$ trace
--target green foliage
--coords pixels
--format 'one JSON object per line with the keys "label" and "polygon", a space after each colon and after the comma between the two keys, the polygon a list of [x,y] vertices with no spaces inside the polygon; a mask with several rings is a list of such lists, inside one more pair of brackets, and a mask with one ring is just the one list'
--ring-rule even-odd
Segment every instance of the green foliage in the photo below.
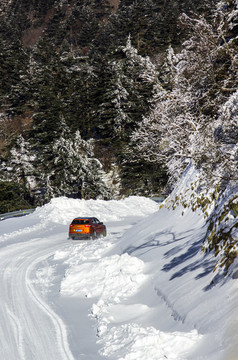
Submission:
{"label": "green foliage", "polygon": [[152,164],[141,160],[135,163],[125,160],[122,165],[121,170],[122,194],[126,196],[133,195],[148,196],[157,195],[163,192],[167,182],[167,175],[166,170],[162,164]]}
{"label": "green foliage", "polygon": [[16,39],[10,44],[0,38],[0,96],[5,97],[15,91],[11,87],[16,87],[21,81],[23,74],[26,73],[27,63],[27,58],[26,54],[23,49],[21,43]]}
{"label": "green foliage", "polygon": [[30,196],[26,189],[23,188],[20,184],[12,182],[7,182],[1,181],[0,184],[0,213],[2,213],[19,210],[24,209],[28,209],[32,207],[32,204]]}

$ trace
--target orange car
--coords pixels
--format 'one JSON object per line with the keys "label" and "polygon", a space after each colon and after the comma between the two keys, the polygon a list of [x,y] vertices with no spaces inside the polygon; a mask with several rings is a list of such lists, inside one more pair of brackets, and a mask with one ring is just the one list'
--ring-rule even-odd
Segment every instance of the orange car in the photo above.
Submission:
{"label": "orange car", "polygon": [[106,236],[107,232],[106,231],[106,226],[96,218],[94,217],[78,217],[73,220],[69,227],[69,238],[74,240],[79,239],[94,239],[98,237],[99,236]]}

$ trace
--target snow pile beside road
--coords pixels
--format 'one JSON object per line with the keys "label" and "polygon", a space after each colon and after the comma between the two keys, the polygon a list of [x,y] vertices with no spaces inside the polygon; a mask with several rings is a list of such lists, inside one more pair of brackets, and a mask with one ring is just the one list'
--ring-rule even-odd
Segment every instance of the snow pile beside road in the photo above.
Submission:
{"label": "snow pile beside road", "polygon": [[162,360],[166,359],[173,360],[182,360],[186,359],[186,354],[197,342],[202,337],[198,335],[196,330],[187,333],[178,332],[172,333],[161,332],[153,327],[146,327],[144,328],[135,323],[131,323],[111,328],[110,332],[108,332],[104,339],[105,345],[102,353],[104,356],[122,360]]}
{"label": "snow pile beside road", "polygon": [[134,293],[137,289],[138,285],[144,277],[143,270],[144,263],[140,260],[127,254],[120,255],[116,255],[109,257],[105,257],[93,263],[89,262],[70,267],[70,269],[66,272],[65,277],[61,284],[61,294],[66,295],[89,297],[98,297],[102,300],[106,299],[107,302],[117,302]]}
{"label": "snow pile beside road", "polygon": [[74,218],[78,216],[86,217],[89,216],[98,217],[102,222],[111,221],[117,221],[124,218],[134,216],[146,216],[158,210],[158,204],[154,202],[154,201],[144,197],[133,197],[133,196],[119,201],[113,200],[106,201],[102,200],[86,200],[72,199],[64,197],[52,199],[49,204],[37,209],[35,213],[39,218],[49,222],[53,222],[63,224],[67,224]]}
{"label": "snow pile beside road", "polygon": [[[72,199],[65,197],[54,198],[47,204],[41,207],[39,207],[31,214],[23,218],[11,218],[1,222],[0,242],[16,238],[24,234],[25,234],[27,239],[32,235],[33,231],[36,235],[44,231],[48,232],[52,229],[61,226],[68,226],[75,217],[80,216],[85,217],[89,216],[98,217],[102,222],[115,221],[119,221],[128,217],[131,219],[134,217],[143,217],[153,213],[158,210],[159,206],[156,202],[148,198],[142,197],[134,197],[132,196],[119,201],[113,200],[108,201],[100,200],[88,200]],[[68,233],[68,228],[65,228],[65,233]]]}

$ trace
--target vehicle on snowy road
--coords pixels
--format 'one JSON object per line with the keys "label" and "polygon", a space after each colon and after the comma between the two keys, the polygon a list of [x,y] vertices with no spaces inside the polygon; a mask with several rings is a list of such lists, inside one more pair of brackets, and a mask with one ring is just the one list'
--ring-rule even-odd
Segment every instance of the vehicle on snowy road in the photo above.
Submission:
{"label": "vehicle on snowy road", "polygon": [[106,226],[96,218],[94,217],[78,217],[73,220],[69,227],[69,238],[73,240],[88,239],[95,239],[98,237],[103,236],[105,237],[107,233],[106,228]]}

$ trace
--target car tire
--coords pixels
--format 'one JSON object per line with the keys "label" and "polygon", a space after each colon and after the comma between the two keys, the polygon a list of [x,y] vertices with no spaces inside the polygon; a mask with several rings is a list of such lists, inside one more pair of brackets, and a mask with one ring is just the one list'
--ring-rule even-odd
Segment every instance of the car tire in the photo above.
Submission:
{"label": "car tire", "polygon": [[95,229],[91,235],[91,239],[94,240],[98,237],[97,236]]}
{"label": "car tire", "polygon": [[107,236],[107,232],[105,228],[103,232],[103,237],[106,237]]}

